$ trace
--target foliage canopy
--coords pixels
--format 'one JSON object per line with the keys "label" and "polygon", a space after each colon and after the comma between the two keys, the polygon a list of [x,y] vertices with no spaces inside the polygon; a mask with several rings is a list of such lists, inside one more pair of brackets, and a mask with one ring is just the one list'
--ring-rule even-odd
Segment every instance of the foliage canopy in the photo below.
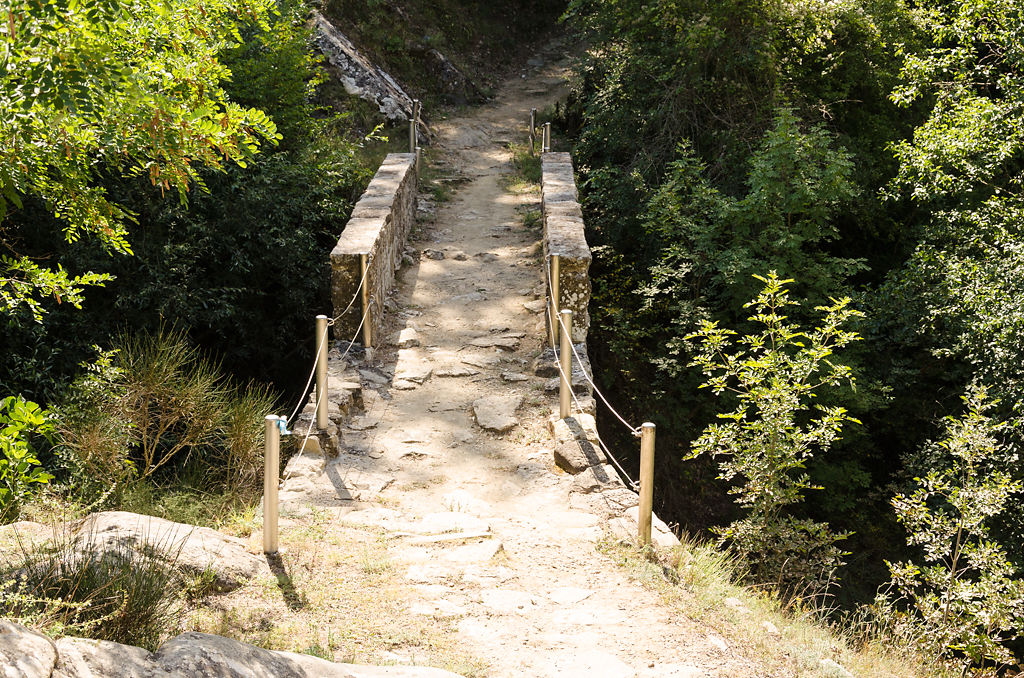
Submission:
{"label": "foliage canopy", "polygon": [[[201,183],[200,169],[244,162],[254,156],[262,142],[278,140],[276,124],[262,111],[232,103],[221,85],[231,74],[218,58],[221,52],[239,43],[244,25],[266,26],[274,5],[270,0],[225,0],[172,2],[168,0],[16,0],[9,4],[0,28],[0,220],[28,196],[39,199],[62,224],[65,238],[71,243],[88,234],[111,253],[131,253],[126,226],[132,211],[112,200],[100,180],[107,171],[145,176],[162,192],[174,189],[183,200],[193,184]],[[19,238],[0,221],[0,240],[7,251],[0,262],[0,309],[7,315],[26,308],[38,321],[44,296],[80,306],[83,285],[103,283],[110,277],[101,273],[70,274],[62,266],[49,267],[20,252]]]}

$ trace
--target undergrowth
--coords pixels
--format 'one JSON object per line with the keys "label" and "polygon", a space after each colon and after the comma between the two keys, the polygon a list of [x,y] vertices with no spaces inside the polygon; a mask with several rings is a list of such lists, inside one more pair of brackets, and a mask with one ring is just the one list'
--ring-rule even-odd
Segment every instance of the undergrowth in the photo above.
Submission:
{"label": "undergrowth", "polygon": [[53,637],[69,635],[111,641],[153,650],[181,624],[182,612],[178,591],[184,588],[195,591],[196,585],[188,587],[175,566],[175,550],[156,547],[138,549],[122,541],[99,547],[92,536],[76,537],[65,533],[48,545],[28,547],[23,545],[20,554],[0,568],[0,616],[35,629]]}
{"label": "undergrowth", "polygon": [[670,551],[639,550],[633,546],[613,540],[601,542],[597,550],[628,572],[631,578],[661,595],[665,604],[710,627],[770,675],[827,678],[839,675],[836,665],[857,676],[904,678],[953,678],[957,673],[939,664],[927,662],[910,650],[913,644],[892,635],[883,622],[866,609],[849,616],[836,616],[833,609],[821,606],[819,597],[810,597],[806,603],[797,598],[786,605],[768,589],[740,585],[741,567],[737,559],[711,545],[685,537],[683,543]]}

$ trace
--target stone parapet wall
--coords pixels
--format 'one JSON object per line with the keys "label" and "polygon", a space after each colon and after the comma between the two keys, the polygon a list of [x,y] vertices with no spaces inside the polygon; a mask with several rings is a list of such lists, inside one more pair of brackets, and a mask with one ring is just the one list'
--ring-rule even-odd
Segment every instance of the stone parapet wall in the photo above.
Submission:
{"label": "stone parapet wall", "polygon": [[544,233],[543,238],[545,261],[552,255],[559,255],[559,308],[573,310],[572,342],[585,344],[590,324],[589,307],[591,292],[589,270],[592,259],[591,252],[586,240],[582,212],[575,183],[571,154],[550,152],[542,155],[542,206]]}
{"label": "stone parapet wall", "polygon": [[[362,303],[358,295],[362,278],[360,259],[362,254],[368,254],[367,284],[370,294],[370,311],[367,321],[372,333],[371,344],[377,345],[383,322],[384,301],[394,284],[395,272],[400,264],[405,244],[416,215],[417,176],[415,154],[401,153],[387,156],[363,195],[355,206],[351,216],[330,256],[332,272],[331,293],[335,316],[341,316],[333,327],[334,339],[348,341],[355,335],[362,315]],[[354,296],[356,300],[348,312],[343,313]]]}
{"label": "stone parapet wall", "polygon": [[[639,507],[638,486],[627,486],[603,449],[596,422],[596,405],[590,386],[583,374],[593,375],[586,348],[590,319],[588,308],[592,290],[589,274],[592,255],[585,236],[585,228],[570,154],[549,152],[542,155],[542,204],[545,262],[552,255],[559,255],[559,308],[573,310],[572,340],[581,360],[573,356],[572,386],[579,399],[579,406],[574,402],[572,416],[559,420],[557,412],[550,421],[555,465],[573,477],[571,492],[582,495],[595,513],[604,514],[613,536],[634,543],[638,536]],[[661,548],[678,545],[679,541],[667,525],[655,515],[652,519],[652,542]],[[541,360],[552,363],[557,360],[557,351],[547,351]],[[620,450],[622,458],[631,453]]]}

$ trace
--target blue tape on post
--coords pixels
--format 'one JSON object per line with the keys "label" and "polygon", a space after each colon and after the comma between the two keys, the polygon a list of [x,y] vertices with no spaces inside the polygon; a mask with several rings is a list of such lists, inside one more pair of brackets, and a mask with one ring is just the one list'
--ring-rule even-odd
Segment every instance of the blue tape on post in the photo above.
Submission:
{"label": "blue tape on post", "polygon": [[286,436],[292,434],[287,428],[287,422],[283,417],[279,417],[277,424],[281,436]]}

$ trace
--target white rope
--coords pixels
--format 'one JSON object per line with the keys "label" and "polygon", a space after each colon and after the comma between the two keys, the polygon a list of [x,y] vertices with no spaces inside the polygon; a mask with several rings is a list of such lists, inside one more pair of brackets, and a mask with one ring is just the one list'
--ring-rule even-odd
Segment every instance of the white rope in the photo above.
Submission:
{"label": "white rope", "polygon": [[[559,325],[570,337],[569,345],[577,361],[580,365],[580,369],[585,379],[610,412],[635,436],[639,435],[640,431],[640,427],[634,427],[613,408],[604,395],[598,388],[591,376],[587,373],[580,355],[571,339],[571,334],[569,329],[565,326],[560,313],[554,313]],[[545,269],[548,279],[548,290],[553,289],[549,266],[545,265]],[[551,310],[554,304],[549,304],[549,317],[552,315]]]}
{"label": "white rope", "polygon": [[[306,443],[310,437],[313,429],[316,425],[315,419],[310,421],[305,435],[302,442],[298,448],[298,453],[300,454],[304,451]],[[325,388],[318,396],[315,400],[314,409],[314,413],[318,411],[321,400],[325,395],[327,389]],[[289,478],[286,474],[285,479]]]}
{"label": "white rope", "polygon": [[[315,375],[317,364],[317,359],[315,359],[312,369],[303,390],[302,395],[294,410],[286,421],[289,427],[308,397],[310,386]],[[327,339],[328,331],[333,322],[331,321],[324,330],[323,336],[318,339],[315,355],[318,357],[323,346]]]}
{"label": "white rope", "polygon": [[[304,388],[303,394],[288,420],[287,421],[289,426],[292,424],[296,416],[303,405],[308,399],[309,389],[316,371],[318,358],[314,360],[313,368]],[[347,357],[361,332],[367,317],[369,309],[366,309],[363,314],[357,327],[356,331],[340,359],[341,362]],[[328,330],[325,328],[324,334],[317,346],[317,351],[316,355],[319,356],[321,348],[326,340]],[[326,327],[328,328],[334,325],[334,320],[329,320]]]}
{"label": "white rope", "polygon": [[[292,424],[299,411],[308,398],[309,390],[316,372],[317,360],[315,358],[313,366],[296,407],[286,421],[288,426]],[[354,295],[342,313],[327,322],[327,328],[331,327],[346,313],[351,309],[355,302],[359,297],[369,271],[369,265],[365,270]],[[322,347],[327,339],[328,329],[325,329],[323,337],[319,337],[315,355],[319,356]],[[360,331],[365,319],[365,313],[359,325]],[[349,350],[346,350],[345,355],[347,355],[352,346],[350,341]],[[353,341],[358,337],[359,331],[357,331]]]}
{"label": "white rope", "polygon": [[[632,489],[636,490],[640,486],[625,470],[610,451],[601,438],[595,427],[595,434],[601,447],[607,456],[619,471],[629,482]],[[583,412],[583,408],[572,387],[571,377],[567,377],[563,369],[560,361],[556,361],[559,373],[567,385],[571,396],[579,411]]]}
{"label": "white rope", "polygon": [[354,345],[356,340],[361,332],[364,324],[368,316],[369,310],[367,307],[364,312],[357,327],[356,331],[352,338],[349,340],[348,345],[344,352],[341,356],[340,361],[344,361]]}
{"label": "white rope", "polygon": [[[355,343],[355,339],[359,334],[362,328],[364,322],[367,316],[367,312],[364,312],[358,327],[352,341],[348,341],[348,346],[343,354],[341,355],[340,362],[343,362],[351,350],[352,347]],[[308,440],[315,425],[315,421],[311,421],[301,444],[299,448],[300,453],[304,449],[305,445]],[[326,394],[328,390],[325,383],[325,388],[320,392],[314,402],[314,417],[316,416],[321,400]],[[314,364],[314,372],[315,370],[315,362]]]}

